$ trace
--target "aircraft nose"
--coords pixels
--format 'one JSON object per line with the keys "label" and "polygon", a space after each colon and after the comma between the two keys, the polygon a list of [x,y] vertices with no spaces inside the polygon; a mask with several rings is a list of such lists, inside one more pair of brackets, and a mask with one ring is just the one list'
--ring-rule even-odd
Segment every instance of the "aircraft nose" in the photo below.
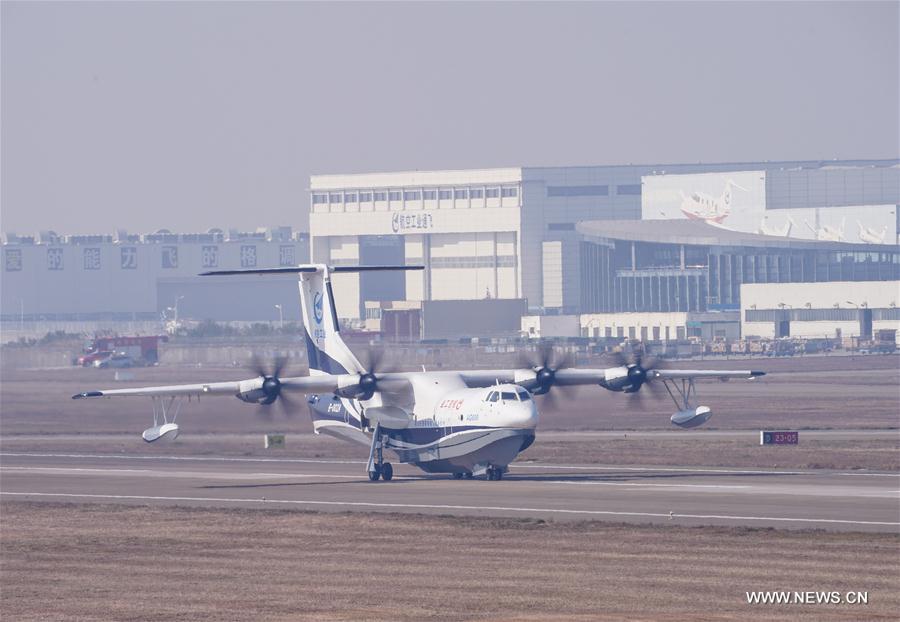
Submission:
{"label": "aircraft nose", "polygon": [[524,428],[533,427],[537,425],[539,414],[535,402],[532,400],[528,402],[520,404],[519,412],[520,426]]}

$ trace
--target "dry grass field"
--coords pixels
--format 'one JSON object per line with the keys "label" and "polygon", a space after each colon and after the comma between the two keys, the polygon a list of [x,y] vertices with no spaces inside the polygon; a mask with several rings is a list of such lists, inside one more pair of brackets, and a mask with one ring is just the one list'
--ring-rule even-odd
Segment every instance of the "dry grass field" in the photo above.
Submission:
{"label": "dry grass field", "polygon": [[[3,503],[0,616],[5,620],[498,620],[745,620],[803,619],[824,620],[895,619],[900,607],[900,538],[894,536],[747,529],[625,526],[598,522],[571,523],[440,517],[47,504]],[[746,590],[868,591],[869,605],[747,605]]]}

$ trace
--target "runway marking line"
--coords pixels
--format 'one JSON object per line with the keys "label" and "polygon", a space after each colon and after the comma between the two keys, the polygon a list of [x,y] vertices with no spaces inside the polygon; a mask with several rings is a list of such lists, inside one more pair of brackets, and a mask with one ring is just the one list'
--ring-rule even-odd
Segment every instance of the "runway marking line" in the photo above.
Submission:
{"label": "runway marking line", "polygon": [[[70,472],[74,474],[87,472],[96,473],[122,473],[155,474],[163,476],[176,476],[185,475],[184,472],[146,469],[117,469],[95,468],[63,467],[36,467],[0,466],[0,471],[37,472],[47,472],[66,473]],[[223,472],[214,474],[221,477],[231,477],[239,479],[264,478],[328,478],[351,479],[362,479],[358,476],[341,474],[316,474],[294,473],[248,473],[244,472],[234,473]],[[211,475],[206,473],[186,473],[186,475],[193,477],[201,477]],[[396,479],[404,479],[400,477]]]}
{"label": "runway marking line", "polygon": [[725,515],[677,514],[664,513],[566,509],[556,508],[536,508],[493,506],[477,506],[430,504],[406,504],[378,502],[259,499],[208,497],[191,497],[124,495],[26,492],[0,491],[0,495],[45,497],[86,498],[120,500],[194,502],[229,503],[248,504],[252,503],[293,505],[361,507],[397,509],[475,510],[583,515],[626,516],[653,518],[679,518],[748,521],[763,521],[801,523],[862,525],[900,527],[900,522],[863,521],[840,519],[747,516]]}
{"label": "runway marking line", "polygon": [[[100,468],[0,466],[0,471],[10,471],[30,473],[40,473],[49,472],[66,474],[93,473],[126,474],[150,474],[162,476],[184,476],[201,478],[210,475],[205,473],[191,473],[146,469],[116,469]],[[587,485],[625,487],[682,488],[719,489],[743,489],[752,488],[751,485],[680,484],[632,482],[574,482],[558,480],[549,480],[534,482],[528,479],[528,483],[567,485]],[[214,475],[221,477],[232,477],[238,479],[269,478],[320,478],[353,479],[363,481],[363,477],[354,475],[336,474],[273,473],[223,473]],[[399,476],[395,479],[419,479],[417,478]]]}
{"label": "runway marking line", "polygon": [[[900,477],[900,473],[839,472],[810,470],[804,471],[788,471],[710,468],[672,467],[657,467],[569,465],[535,464],[512,463],[510,468],[517,469],[596,470],[603,471],[668,472],[701,473],[736,474],[817,475],[865,476],[878,477]],[[157,460],[227,462],[297,463],[324,464],[366,464],[365,461],[309,459],[295,458],[259,458],[214,456],[177,456],[165,455],[155,456],[84,454],[63,454],[0,452],[0,457],[37,457],[87,459]]]}

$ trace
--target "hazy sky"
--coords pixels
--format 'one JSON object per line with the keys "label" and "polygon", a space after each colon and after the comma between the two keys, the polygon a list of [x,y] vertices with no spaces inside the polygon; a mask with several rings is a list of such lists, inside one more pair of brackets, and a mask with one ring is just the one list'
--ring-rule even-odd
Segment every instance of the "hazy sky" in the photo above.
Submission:
{"label": "hazy sky", "polygon": [[879,3],[499,3],[149,3],[3,3],[2,9],[2,231],[28,233],[47,228],[62,233],[171,230],[204,231],[211,227],[250,229],[281,224],[307,229],[308,177],[311,173],[543,165],[898,157],[898,56],[898,2]]}

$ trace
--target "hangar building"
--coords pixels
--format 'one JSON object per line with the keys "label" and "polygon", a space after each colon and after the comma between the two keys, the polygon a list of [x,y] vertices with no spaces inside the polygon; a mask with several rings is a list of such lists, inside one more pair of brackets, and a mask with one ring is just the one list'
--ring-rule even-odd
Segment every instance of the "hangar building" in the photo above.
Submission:
{"label": "hangar building", "polygon": [[[366,302],[498,299],[524,299],[531,313],[578,313],[594,308],[582,306],[578,222],[635,220],[648,217],[654,208],[644,195],[657,179],[676,185],[701,175],[714,176],[717,191],[722,179],[760,178],[767,179],[772,197],[781,196],[783,170],[789,177],[786,204],[794,208],[802,202],[793,196],[795,171],[818,171],[837,166],[853,171],[877,172],[878,179],[856,193],[852,173],[839,191],[835,189],[820,206],[873,204],[882,205],[900,203],[900,190],[892,185],[898,170],[896,160],[860,160],[835,162],[807,161],[707,164],[541,167],[323,175],[312,175],[310,182],[310,241],[312,260],[336,265],[389,263],[424,264],[424,273],[339,275],[338,313],[341,318],[360,320],[378,311]],[[839,187],[835,174],[829,173],[808,183]],[[819,195],[812,192],[801,205],[819,205]],[[672,190],[668,185],[655,190]]]}

